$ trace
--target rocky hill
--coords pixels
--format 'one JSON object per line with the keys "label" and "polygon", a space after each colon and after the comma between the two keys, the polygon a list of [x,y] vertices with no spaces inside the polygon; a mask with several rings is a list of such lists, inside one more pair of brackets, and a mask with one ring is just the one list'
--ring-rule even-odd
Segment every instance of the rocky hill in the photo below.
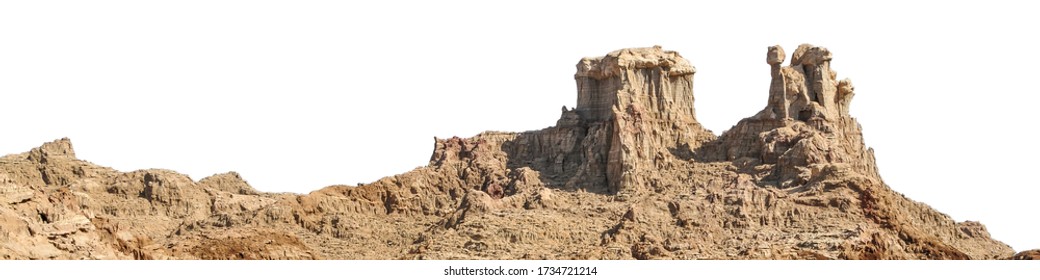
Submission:
{"label": "rocky hill", "polygon": [[[0,259],[18,259],[1007,259],[1016,254],[1010,247],[992,238],[980,222],[958,222],[926,205],[903,196],[882,183],[871,150],[865,146],[858,123],[848,113],[854,90],[850,79],[839,80],[829,65],[833,55],[825,48],[801,44],[788,59],[781,46],[768,47],[766,60],[772,77],[766,108],[717,136],[700,125],[695,116],[693,86],[695,67],[675,52],[655,47],[617,50],[602,57],[581,59],[577,66],[577,108],[563,108],[556,126],[524,133],[486,132],[470,138],[437,139],[428,166],[359,186],[330,186],[305,195],[257,192],[235,172],[195,180],[168,170],[154,169],[122,172],[77,159],[69,139],[56,140],[27,152],[0,157]],[[1035,251],[1019,253],[1017,259],[1035,258]]]}

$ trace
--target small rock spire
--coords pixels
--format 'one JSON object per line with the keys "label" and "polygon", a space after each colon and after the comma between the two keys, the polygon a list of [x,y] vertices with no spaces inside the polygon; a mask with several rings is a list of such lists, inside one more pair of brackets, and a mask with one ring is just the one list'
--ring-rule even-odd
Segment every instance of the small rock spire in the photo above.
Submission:
{"label": "small rock spire", "polygon": [[812,119],[833,120],[843,117],[848,117],[848,107],[854,94],[852,85],[850,80],[837,81],[835,72],[829,67],[833,55],[828,49],[808,44],[801,44],[793,53],[789,66],[781,66],[785,59],[785,53],[781,46],[770,46],[767,50],[767,62],[771,67],[770,96],[768,106],[755,117],[761,119],[794,119],[802,121],[808,121]]}

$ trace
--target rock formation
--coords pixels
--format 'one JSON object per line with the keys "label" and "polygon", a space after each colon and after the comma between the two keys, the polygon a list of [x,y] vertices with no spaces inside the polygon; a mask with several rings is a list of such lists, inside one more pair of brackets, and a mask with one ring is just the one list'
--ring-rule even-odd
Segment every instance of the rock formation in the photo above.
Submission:
{"label": "rock formation", "polygon": [[[474,140],[498,143],[506,154],[509,168],[528,166],[539,171],[562,188],[602,193],[614,193],[632,190],[650,184],[658,167],[675,159],[675,153],[690,154],[693,149],[715,137],[696,121],[692,94],[694,67],[675,52],[654,47],[618,50],[603,57],[581,59],[575,77],[578,89],[577,109],[569,110],[564,108],[557,126],[543,130],[516,134],[483,134]],[[438,144],[437,156],[446,145]]]}
{"label": "rock formation", "polygon": [[695,117],[693,87],[694,67],[677,53],[656,47],[618,50],[602,57],[582,59],[577,66],[577,108],[564,108],[555,127],[520,133],[486,132],[470,138],[436,139],[429,165],[360,186],[331,186],[303,195],[257,192],[236,173],[219,174],[196,181],[171,171],[155,169],[121,172],[77,159],[68,138],[54,141],[25,153],[0,157],[0,259],[631,259],[1031,259],[1037,255],[1032,251],[1016,254],[1008,246],[993,239],[979,222],[956,222],[924,204],[910,200],[885,185],[878,174],[872,150],[865,147],[859,126],[847,111],[855,91],[849,79],[840,80],[830,67],[831,53],[825,48],[802,44],[785,67],[786,55],[780,46],[768,47],[766,60],[772,76],[766,108],[718,136],[703,128]]}

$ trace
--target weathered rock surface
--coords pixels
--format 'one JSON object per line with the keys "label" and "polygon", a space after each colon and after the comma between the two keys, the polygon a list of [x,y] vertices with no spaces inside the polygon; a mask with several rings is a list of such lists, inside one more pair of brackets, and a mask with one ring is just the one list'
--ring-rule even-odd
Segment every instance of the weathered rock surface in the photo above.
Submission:
{"label": "weathered rock surface", "polygon": [[993,239],[980,222],[957,222],[924,204],[910,200],[886,186],[878,174],[872,151],[865,146],[859,126],[847,111],[855,91],[849,79],[839,80],[829,65],[833,55],[825,48],[802,44],[793,53],[788,66],[785,50],[778,46],[767,48],[767,60],[772,78],[766,108],[718,136],[703,128],[695,117],[693,89],[694,67],[677,53],[656,47],[618,50],[602,57],[582,59],[577,66],[578,107],[564,110],[555,127],[519,133],[486,132],[470,138],[436,139],[429,165],[360,186],[331,186],[305,195],[258,193],[236,173],[219,174],[196,181],[168,170],[155,169],[121,172],[77,159],[68,138],[54,141],[28,152],[0,157],[0,259],[634,259],[1036,259],[1032,251],[1016,254],[1008,246]]}
{"label": "weathered rock surface", "polygon": [[1040,260],[1040,249],[1036,249],[1032,250],[1029,250],[1017,253],[1010,259],[1014,260]]}

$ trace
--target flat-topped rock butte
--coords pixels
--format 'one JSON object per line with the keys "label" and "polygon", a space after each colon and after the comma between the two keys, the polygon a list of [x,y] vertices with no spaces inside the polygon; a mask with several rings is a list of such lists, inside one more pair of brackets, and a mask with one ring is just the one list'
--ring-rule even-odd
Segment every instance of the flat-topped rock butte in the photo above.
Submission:
{"label": "flat-topped rock butte", "polygon": [[485,132],[470,138],[437,139],[428,166],[359,186],[334,185],[304,195],[257,192],[235,172],[214,175],[197,181],[171,170],[155,169],[121,172],[76,158],[70,139],[55,140],[24,153],[0,157],[0,259],[1036,259],[1037,251],[1014,252],[1010,247],[992,238],[980,222],[959,221],[895,192],[880,179],[872,150],[864,145],[861,128],[848,112],[855,90],[850,79],[840,79],[830,67],[832,55],[826,48],[803,44],[788,57],[781,46],[768,47],[766,61],[772,79],[765,108],[718,136],[702,127],[695,116],[693,87],[696,68],[676,52],[657,47],[622,49],[600,57],[580,59],[576,69],[577,107],[563,109],[555,126],[528,132]]}

